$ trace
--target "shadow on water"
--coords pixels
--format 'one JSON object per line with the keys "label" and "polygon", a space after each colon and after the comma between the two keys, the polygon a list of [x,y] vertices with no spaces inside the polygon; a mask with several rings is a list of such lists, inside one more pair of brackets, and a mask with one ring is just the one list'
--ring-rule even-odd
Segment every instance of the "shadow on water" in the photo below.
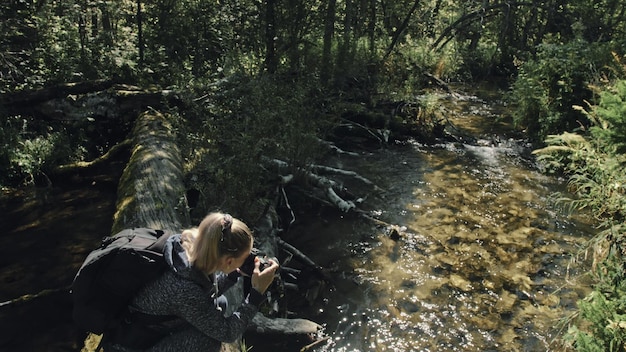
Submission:
{"label": "shadow on water", "polygon": [[1,214],[0,223],[3,232],[0,236],[0,323],[2,329],[0,336],[0,351],[79,351],[84,338],[83,334],[75,329],[71,317],[72,306],[69,289],[74,276],[87,254],[100,243],[102,236],[108,235],[111,228],[116,198],[115,181],[111,180],[103,183],[95,182],[87,185],[83,183],[58,187],[34,188],[17,191],[4,191],[0,201]]}
{"label": "shadow on water", "polygon": [[562,181],[542,175],[534,167],[524,141],[515,139],[513,131],[496,118],[499,113],[481,98],[460,95],[443,101],[456,131],[476,136],[473,144],[449,143],[428,146],[412,142],[375,151],[357,160],[338,160],[338,164],[367,177],[385,190],[383,194],[369,196],[370,214],[388,223],[400,225],[405,230],[398,241],[388,237],[385,229],[353,216],[320,218],[290,231],[288,240],[299,248],[306,248],[309,255],[321,265],[333,270],[334,288],[325,294],[324,302],[308,308],[308,318],[325,324],[330,340],[322,350],[335,351],[540,351],[560,349],[561,324],[575,309],[577,300],[585,296],[590,284],[585,281],[586,264],[572,261],[584,243],[593,233],[592,222],[582,214],[568,214],[549,200],[552,193],[563,190]]}

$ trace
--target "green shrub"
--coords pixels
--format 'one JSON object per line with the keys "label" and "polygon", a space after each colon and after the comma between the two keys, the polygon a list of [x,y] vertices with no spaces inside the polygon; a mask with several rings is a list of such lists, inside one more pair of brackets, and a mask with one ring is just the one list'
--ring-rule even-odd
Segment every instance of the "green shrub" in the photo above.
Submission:
{"label": "green shrub", "polygon": [[550,169],[562,172],[569,178],[569,188],[575,195],[575,200],[564,196],[560,200],[567,201],[573,207],[579,209],[587,208],[595,215],[602,230],[590,240],[587,250],[593,255],[596,282],[593,292],[578,303],[579,315],[564,338],[577,350],[586,352],[599,351],[624,352],[626,344],[626,224],[626,173],[624,167],[626,160],[623,153],[624,143],[624,98],[626,91],[626,85],[622,79],[600,89],[598,105],[591,105],[588,112],[578,106],[577,110],[586,116],[593,125],[584,134],[563,133],[559,135],[551,135],[546,139],[547,147],[537,150],[538,160]]}
{"label": "green shrub", "polygon": [[584,321],[581,328],[574,326],[569,329],[566,339],[579,351],[590,352],[600,351],[621,352],[625,350],[626,342],[626,279],[624,271],[625,263],[621,255],[614,252],[599,265],[597,272],[599,282],[594,291],[584,299],[578,302],[581,317]]}
{"label": "green shrub", "polygon": [[515,109],[513,115],[515,124],[526,129],[533,142],[541,142],[550,134],[575,131],[581,127],[587,128],[590,124],[585,115],[572,107],[583,105],[585,101],[592,101],[593,95],[589,86],[598,76],[600,67],[604,67],[611,57],[605,44],[588,43],[583,40],[577,40],[564,44],[557,44],[545,43],[540,46],[536,58],[522,64],[508,100],[514,103]]}
{"label": "green shrub", "polygon": [[265,170],[264,158],[284,160],[294,167],[304,168],[315,161],[319,152],[318,135],[323,132],[321,99],[315,81],[311,80],[306,82],[284,81],[274,76],[263,76],[252,78],[245,76],[232,76],[213,91],[205,104],[196,111],[197,116],[187,116],[188,121],[193,125],[189,133],[185,132],[185,139],[191,141],[183,146],[183,152],[187,157],[187,171],[198,180],[191,186],[199,189],[207,197],[212,197],[206,204],[217,204],[238,214],[253,212],[250,201],[259,200],[266,196],[267,185],[275,182],[276,171]]}
{"label": "green shrub", "polygon": [[594,119],[595,125],[591,127],[591,132],[594,137],[614,149],[616,153],[622,153],[626,152],[626,80],[619,80],[613,85],[600,93],[600,99],[598,105],[593,109],[592,116]]}
{"label": "green shrub", "polygon": [[[62,124],[51,125],[21,116],[7,116],[0,128],[0,185],[5,186],[30,185],[41,182],[45,184],[49,182],[48,173],[57,166],[70,162],[82,160],[88,155],[87,146],[88,139],[85,135],[85,130],[89,130],[90,122],[74,122],[75,126],[69,127]],[[67,131],[76,131],[72,133]]]}

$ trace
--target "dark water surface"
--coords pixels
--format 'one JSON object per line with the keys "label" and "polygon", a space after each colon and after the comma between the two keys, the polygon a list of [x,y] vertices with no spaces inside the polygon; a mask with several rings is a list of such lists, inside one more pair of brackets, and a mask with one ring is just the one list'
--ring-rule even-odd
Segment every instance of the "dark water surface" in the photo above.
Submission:
{"label": "dark water surface", "polygon": [[[0,236],[0,310],[0,351],[79,351],[84,338],[83,334],[76,330],[71,319],[71,304],[69,289],[75,274],[87,254],[100,243],[102,236],[108,235],[111,228],[116,196],[115,188],[109,183],[103,187],[98,182],[86,185],[82,183],[75,186],[36,188],[10,192],[4,191],[0,201],[0,225],[3,230]],[[22,296],[24,301],[8,303]]]}

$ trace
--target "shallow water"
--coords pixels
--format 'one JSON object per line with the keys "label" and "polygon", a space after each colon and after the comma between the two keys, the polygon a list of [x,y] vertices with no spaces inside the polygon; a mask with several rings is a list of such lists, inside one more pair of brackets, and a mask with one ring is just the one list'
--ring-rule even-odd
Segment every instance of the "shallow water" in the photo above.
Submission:
{"label": "shallow water", "polygon": [[325,294],[323,302],[310,307],[309,318],[325,325],[325,333],[331,338],[321,350],[334,351],[543,351],[561,348],[559,339],[564,319],[575,311],[576,302],[588,292],[589,282],[585,282],[586,265],[580,261],[571,261],[594,231],[588,218],[580,214],[569,214],[549,200],[554,192],[563,190],[563,181],[542,175],[534,166],[523,141],[512,138],[507,126],[496,118],[502,106],[495,101],[491,107],[486,101],[474,96],[443,97],[456,132],[463,131],[479,137],[473,144],[447,143],[427,146],[412,142],[374,151],[359,160],[339,159],[336,164],[357,171],[384,189],[382,193],[368,195],[369,215],[399,227],[401,236],[396,240],[390,238],[388,228],[354,216],[328,216],[322,221],[313,221],[291,232],[289,240],[323,266],[333,270],[333,288]]}

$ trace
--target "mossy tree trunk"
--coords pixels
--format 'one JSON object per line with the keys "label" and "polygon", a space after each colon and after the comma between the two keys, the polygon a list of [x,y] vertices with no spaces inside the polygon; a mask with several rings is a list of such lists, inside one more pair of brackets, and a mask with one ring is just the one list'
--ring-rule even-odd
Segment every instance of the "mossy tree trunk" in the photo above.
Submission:
{"label": "mossy tree trunk", "polygon": [[181,155],[176,143],[176,136],[171,124],[163,114],[153,110],[149,110],[141,114],[137,120],[132,134],[133,144],[130,159],[119,182],[117,204],[111,233],[116,233],[126,228],[135,227],[144,227],[177,231],[190,226],[182,171],[183,167]]}
{"label": "mossy tree trunk", "polygon": [[[132,134],[132,149],[130,159],[123,173],[118,186],[118,195],[111,233],[114,234],[126,228],[141,227],[179,231],[184,227],[189,227],[189,221],[186,212],[185,189],[183,179],[181,154],[176,144],[176,134],[166,116],[154,110],[144,111],[137,119]],[[89,333],[82,352],[95,351],[100,341],[100,336]]]}

